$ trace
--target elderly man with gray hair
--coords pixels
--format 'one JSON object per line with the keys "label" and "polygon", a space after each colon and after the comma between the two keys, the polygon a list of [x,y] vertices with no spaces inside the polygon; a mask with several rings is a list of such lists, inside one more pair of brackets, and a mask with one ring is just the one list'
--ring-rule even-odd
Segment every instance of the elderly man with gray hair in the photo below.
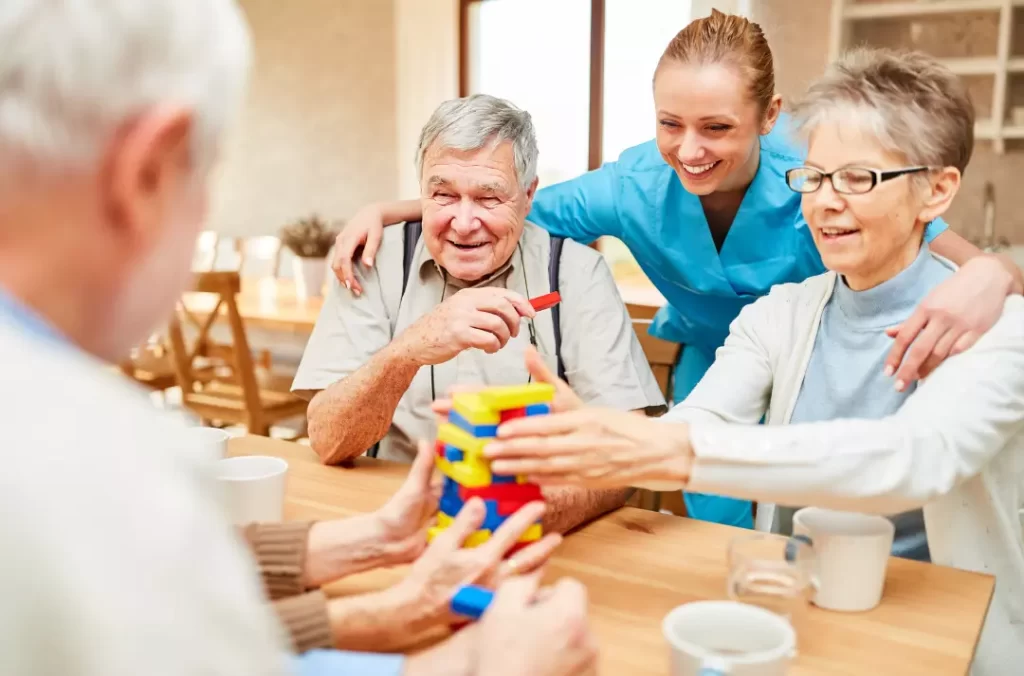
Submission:
{"label": "elderly man with gray hair", "polygon": [[250,57],[250,40],[238,6],[230,0],[4,0],[0,5],[0,375],[0,414],[6,451],[0,478],[0,673],[22,676],[136,676],[321,674],[383,676],[570,674],[593,662],[582,587],[565,581],[536,603],[536,579],[522,576],[502,585],[483,622],[408,658],[323,650],[292,659],[292,647],[262,593],[254,560],[224,517],[209,467],[177,419],[158,415],[145,395],[107,367],[169,316],[186,285],[195,238],[205,219],[209,177],[226,124],[241,103]]}
{"label": "elderly man with gray hair", "polygon": [[[537,186],[537,145],[530,115],[506,101],[483,94],[442,103],[423,128],[416,157],[420,175],[423,222],[386,230],[375,267],[365,271],[364,293],[354,297],[334,283],[307,347],[292,390],[311,399],[308,414],[311,445],[325,463],[337,463],[363,453],[379,442],[379,457],[409,462],[415,453],[415,441],[434,435],[438,402],[455,385],[521,385],[535,379],[554,380],[559,371],[584,400],[623,410],[651,410],[665,405],[608,268],[599,253],[575,242],[558,240],[526,220]],[[629,491],[559,488],[545,495],[550,505],[545,527],[562,532],[624,504]],[[555,291],[561,295],[556,311],[535,312],[528,299]]]}

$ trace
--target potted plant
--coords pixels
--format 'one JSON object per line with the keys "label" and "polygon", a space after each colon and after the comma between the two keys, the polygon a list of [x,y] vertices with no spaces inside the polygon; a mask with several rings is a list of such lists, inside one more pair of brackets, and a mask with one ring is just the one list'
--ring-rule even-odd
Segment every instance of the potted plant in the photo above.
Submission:
{"label": "potted plant", "polygon": [[337,232],[331,229],[325,221],[317,215],[313,214],[285,226],[280,233],[281,243],[294,253],[293,265],[297,296],[303,299],[321,296],[327,272],[327,264],[326,259],[334,243]]}

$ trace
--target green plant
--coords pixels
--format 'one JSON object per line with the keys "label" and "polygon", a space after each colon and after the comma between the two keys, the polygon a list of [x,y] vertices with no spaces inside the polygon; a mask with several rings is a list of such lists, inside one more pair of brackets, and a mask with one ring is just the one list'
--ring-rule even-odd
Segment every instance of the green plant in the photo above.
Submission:
{"label": "green plant", "polygon": [[325,258],[333,245],[337,234],[336,230],[331,229],[325,221],[317,215],[313,215],[300,219],[283,227],[280,232],[281,242],[297,256],[305,258]]}

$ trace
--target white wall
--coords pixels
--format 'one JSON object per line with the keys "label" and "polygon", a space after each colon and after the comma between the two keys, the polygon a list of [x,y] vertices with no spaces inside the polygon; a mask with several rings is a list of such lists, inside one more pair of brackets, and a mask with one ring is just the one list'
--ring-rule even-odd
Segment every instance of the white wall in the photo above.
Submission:
{"label": "white wall", "polygon": [[255,62],[246,105],[227,145],[224,163],[219,167],[209,227],[231,236],[274,234],[286,221],[315,211],[330,219],[345,218],[366,201],[393,197],[397,178],[396,129],[395,6],[390,0],[240,0],[254,36]]}
{"label": "white wall", "polygon": [[418,175],[413,160],[421,129],[435,108],[442,102],[458,96],[458,38],[459,0],[395,0],[395,29],[396,67],[397,180],[395,186],[395,197],[411,198],[418,195]]}

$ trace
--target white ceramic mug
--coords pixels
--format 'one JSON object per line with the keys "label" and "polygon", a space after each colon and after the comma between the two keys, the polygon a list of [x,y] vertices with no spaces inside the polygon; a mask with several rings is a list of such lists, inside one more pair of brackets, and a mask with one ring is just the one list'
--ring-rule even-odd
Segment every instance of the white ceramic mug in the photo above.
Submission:
{"label": "white ceramic mug", "polygon": [[671,648],[671,676],[784,676],[795,652],[796,636],[792,627],[784,618],[761,607],[730,601],[699,601],[676,607],[663,620],[663,633]]}
{"label": "white ceramic mug", "polygon": [[815,552],[817,564],[817,589],[813,602],[821,608],[840,611],[866,611],[878,605],[882,597],[887,566],[894,540],[895,527],[889,519],[879,516],[809,507],[796,511],[793,520],[793,536],[810,542]]}
{"label": "white ceramic mug", "polygon": [[191,427],[185,430],[184,438],[190,449],[198,453],[199,458],[206,464],[211,465],[226,457],[227,453],[227,443],[231,436],[226,431],[211,427]]}
{"label": "white ceramic mug", "polygon": [[218,465],[218,478],[222,488],[225,507],[229,518],[234,524],[241,525],[257,522],[278,522],[282,520],[288,467],[287,462],[279,458],[267,456],[240,456],[219,460]]}

